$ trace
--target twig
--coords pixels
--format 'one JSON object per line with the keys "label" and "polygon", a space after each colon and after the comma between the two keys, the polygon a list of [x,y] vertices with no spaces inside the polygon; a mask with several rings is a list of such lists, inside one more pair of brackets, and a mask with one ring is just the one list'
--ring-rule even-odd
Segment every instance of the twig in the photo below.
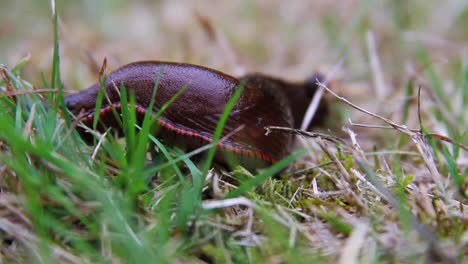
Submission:
{"label": "twig", "polygon": [[376,114],[354,104],[345,98],[337,94],[322,83],[319,83],[319,85],[340,100],[344,102],[353,108],[359,111],[374,117],[388,124],[397,130],[409,136],[415,144],[423,159],[429,171],[432,178],[442,193],[446,194],[446,190],[443,184],[443,179],[441,175],[440,175],[432,157],[432,154],[426,143],[423,139],[422,134],[414,132],[409,129],[404,125],[398,124],[389,119]]}
{"label": "twig", "polygon": [[395,129],[391,126],[387,126],[375,125],[364,124],[354,123],[349,119],[349,121],[348,121],[351,126],[356,127],[370,128],[385,129]]}
{"label": "twig", "polygon": [[[428,133],[424,135],[426,136],[430,136],[438,140],[447,142],[451,144],[455,145],[461,148],[466,151],[468,151],[468,146],[467,146],[462,143],[456,141],[446,136],[435,133]],[[390,126],[372,125],[368,124],[364,124],[354,123],[349,119],[348,123],[352,126],[357,127],[369,128],[384,129],[394,129],[394,127]],[[419,134],[422,134],[421,129],[412,129],[408,128],[409,131]]]}
{"label": "twig", "polygon": [[407,131],[411,132],[406,126],[400,125],[396,123],[391,120],[384,117],[378,115],[369,111],[354,104],[345,98],[341,96],[340,96],[330,89],[324,84],[322,83],[318,83],[318,85],[322,87],[338,99],[344,102],[353,108],[354,108],[359,111],[374,117],[381,120],[390,125],[394,128],[402,132]]}
{"label": "twig", "polygon": [[457,142],[450,138],[446,136],[434,133],[429,133],[426,135],[433,137],[442,141],[445,141],[458,146],[465,150],[466,151],[468,151],[468,146],[465,145],[459,142]]}
{"label": "twig", "polygon": [[272,131],[279,131],[291,133],[299,135],[308,137],[317,138],[319,137],[332,142],[334,143],[343,144],[345,145],[346,143],[345,141],[337,137],[332,136],[324,134],[312,132],[305,131],[300,129],[296,129],[285,127],[272,126],[269,126],[265,127],[266,131],[265,135],[269,135]]}

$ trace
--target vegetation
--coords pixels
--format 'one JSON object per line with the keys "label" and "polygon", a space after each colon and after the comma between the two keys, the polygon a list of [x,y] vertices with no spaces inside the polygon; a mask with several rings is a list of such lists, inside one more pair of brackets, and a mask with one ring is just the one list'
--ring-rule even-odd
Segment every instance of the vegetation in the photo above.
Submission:
{"label": "vegetation", "polygon": [[[100,262],[123,263],[322,263],[334,262],[347,263],[465,263],[468,257],[468,158],[467,154],[468,70],[467,38],[468,6],[464,1],[345,1],[339,5],[327,1],[299,1],[289,4],[277,0],[214,4],[210,1],[189,4],[172,1],[128,3],[121,1],[101,1],[95,6],[88,1],[59,2],[53,14],[43,2],[7,1],[0,13],[5,20],[0,26],[0,59],[0,263],[93,263]],[[230,172],[212,165],[213,145],[205,147],[206,158],[198,163],[189,159],[194,155],[163,144],[149,132],[153,121],[148,114],[141,127],[135,125],[135,109],[132,96],[123,94],[131,107],[122,109],[125,138],[115,140],[111,134],[96,134],[95,144],[88,146],[77,134],[64,106],[62,98],[73,89],[83,89],[99,78],[100,61],[108,59],[110,69],[138,59],[156,59],[197,63],[236,74],[259,70],[289,79],[301,79],[318,67],[332,79],[325,87],[324,96],[332,108],[327,124],[316,130],[341,139],[332,142],[323,137],[298,136],[298,152],[270,168],[252,174],[239,166]],[[219,139],[229,106],[219,123],[216,135]],[[36,31],[26,38],[26,32],[34,27]]]}

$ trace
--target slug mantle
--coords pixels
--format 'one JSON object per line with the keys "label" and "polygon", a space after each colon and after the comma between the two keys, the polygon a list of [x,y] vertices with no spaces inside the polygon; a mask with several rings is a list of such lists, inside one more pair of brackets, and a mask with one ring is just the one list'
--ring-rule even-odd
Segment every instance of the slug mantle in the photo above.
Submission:
{"label": "slug mantle", "polygon": [[[292,83],[260,74],[251,74],[238,78],[205,67],[182,63],[151,61],[142,61],[126,65],[109,74],[104,87],[105,96],[100,109],[98,130],[105,131],[105,127],[112,127],[122,136],[122,130],[114,114],[114,110],[120,113],[121,106],[119,90],[122,84],[127,90],[127,94],[134,93],[138,120],[148,111],[156,112],[181,89],[188,84],[186,89],[162,114],[157,121],[160,127],[157,137],[166,143],[185,146],[190,151],[212,142],[214,132],[220,117],[227,103],[241,82],[245,84],[241,95],[227,119],[222,136],[235,131],[229,138],[217,144],[217,151],[215,161],[223,164],[227,163],[226,154],[236,157],[240,164],[248,168],[255,168],[267,166],[276,162],[290,153],[293,144],[293,134],[274,132],[266,137],[264,127],[269,126],[298,127],[312,97],[317,89],[315,82],[321,75],[314,75],[303,83]],[[92,127],[96,102],[100,84],[96,83],[89,88],[65,98],[66,107],[76,116],[81,116],[80,121],[88,127]],[[148,109],[158,75],[160,79],[156,94],[153,109]],[[80,134],[86,141],[92,139],[92,135],[86,132],[82,127],[77,127]]]}

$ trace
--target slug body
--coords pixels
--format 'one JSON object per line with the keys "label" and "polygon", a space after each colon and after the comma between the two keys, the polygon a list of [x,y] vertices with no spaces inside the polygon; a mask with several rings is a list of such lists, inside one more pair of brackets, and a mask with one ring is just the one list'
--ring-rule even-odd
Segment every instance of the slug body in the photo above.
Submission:
{"label": "slug body", "polygon": [[[115,116],[115,112],[120,113],[121,106],[120,95],[120,87],[125,87],[129,96],[132,92],[135,96],[138,121],[148,111],[155,113],[181,89],[188,86],[184,92],[166,108],[157,121],[160,127],[156,136],[169,144],[185,145],[188,150],[193,150],[212,142],[215,129],[227,103],[241,83],[245,84],[242,93],[226,121],[222,136],[230,135],[227,139],[218,143],[215,161],[226,164],[226,154],[231,153],[243,165],[248,168],[263,167],[276,162],[290,153],[293,141],[293,134],[273,132],[266,137],[264,127],[269,126],[298,127],[305,111],[316,89],[315,79],[301,84],[293,84],[259,74],[248,75],[238,79],[215,70],[191,64],[151,61],[130,63],[108,75],[104,89],[105,95],[100,109],[98,129],[103,131],[107,126],[121,131],[119,123]],[[96,102],[100,84],[98,83],[88,89],[65,98],[66,107],[87,126],[92,127]],[[156,81],[159,76],[159,83],[155,97],[153,109],[149,109]],[[82,128],[77,127],[83,138],[88,140],[93,137]]]}

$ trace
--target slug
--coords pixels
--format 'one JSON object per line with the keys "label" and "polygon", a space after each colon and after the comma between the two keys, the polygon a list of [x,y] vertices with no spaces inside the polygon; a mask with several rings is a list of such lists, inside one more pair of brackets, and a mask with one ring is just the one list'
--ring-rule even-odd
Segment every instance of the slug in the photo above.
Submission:
{"label": "slug", "polygon": [[[115,111],[119,113],[122,106],[120,100],[120,89],[123,85],[127,90],[127,94],[134,94],[136,102],[136,111],[140,121],[147,111],[155,113],[182,88],[188,85],[185,91],[167,107],[157,121],[159,126],[156,137],[169,144],[183,145],[190,151],[212,142],[214,132],[220,117],[227,103],[239,85],[244,82],[244,88],[226,122],[222,136],[231,135],[225,140],[218,143],[215,161],[222,164],[228,164],[227,154],[236,157],[239,163],[248,169],[264,167],[277,162],[289,154],[293,144],[293,134],[274,132],[266,136],[264,127],[268,126],[299,127],[306,109],[317,88],[316,80],[320,75],[314,75],[302,83],[292,83],[260,74],[251,74],[238,78],[205,67],[183,63],[151,61],[142,61],[126,65],[109,74],[104,87],[105,96],[100,109],[98,130],[105,131],[106,127],[111,127],[122,133]],[[88,127],[92,127],[97,96],[101,85],[97,83],[89,88],[65,98],[66,106],[75,117],[80,117],[80,121]],[[84,140],[89,141],[93,136],[83,128],[78,126],[78,131]],[[159,83],[155,97],[153,109],[148,109],[158,75]]]}

